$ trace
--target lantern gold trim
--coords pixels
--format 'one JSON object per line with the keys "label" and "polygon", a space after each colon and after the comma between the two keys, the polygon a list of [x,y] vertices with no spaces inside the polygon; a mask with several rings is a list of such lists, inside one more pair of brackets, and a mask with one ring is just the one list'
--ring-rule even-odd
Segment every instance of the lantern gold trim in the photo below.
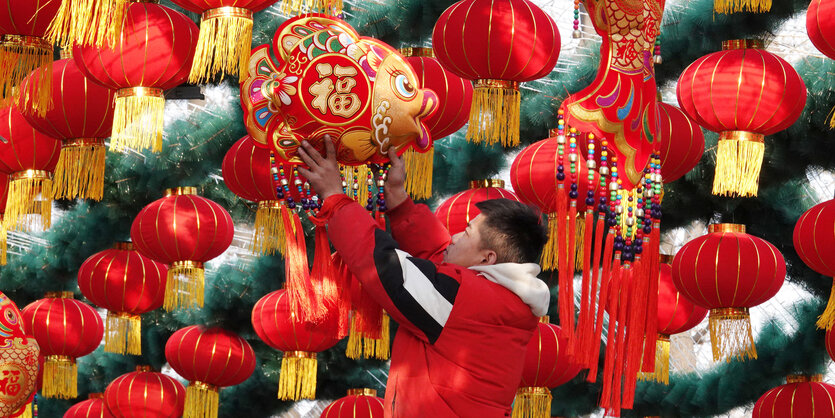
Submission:
{"label": "lantern gold trim", "polygon": [[242,80],[247,77],[249,68],[248,63],[251,53],[252,33],[253,24],[252,11],[244,8],[227,6],[208,10],[202,13],[198,41],[188,81],[195,84],[207,82],[216,74],[221,73],[221,81],[226,74],[236,74]]}
{"label": "lantern gold trim", "polygon": [[150,149],[155,153],[162,151],[162,134],[164,122],[164,109],[165,101],[162,88],[136,87],[119,89],[116,93],[114,115],[110,147],[111,151],[122,152],[128,147],[139,151]]}
{"label": "lantern gold trim", "polygon": [[471,142],[492,145],[499,142],[505,147],[514,147],[519,145],[520,101],[519,82],[509,80],[487,79],[478,79],[474,84],[473,99],[466,139]]}
{"label": "lantern gold trim", "polygon": [[53,199],[72,199],[79,198],[100,201],[103,195],[106,153],[104,138],[74,138],[62,141],[62,148],[55,171],[53,183]]}
{"label": "lantern gold trim", "polygon": [[724,360],[729,363],[733,360],[741,361],[758,358],[753,336],[748,308],[733,308],[710,309],[709,324],[711,343],[714,361]]}
{"label": "lantern gold trim", "polygon": [[489,188],[504,188],[505,184],[504,180],[498,179],[484,179],[480,180],[474,180],[470,182],[469,187],[470,189]]}
{"label": "lantern gold trim", "polygon": [[741,131],[722,131],[720,135],[717,149],[715,175],[712,192],[715,195],[749,197],[758,195],[758,184],[765,150],[764,136],[753,132]]}

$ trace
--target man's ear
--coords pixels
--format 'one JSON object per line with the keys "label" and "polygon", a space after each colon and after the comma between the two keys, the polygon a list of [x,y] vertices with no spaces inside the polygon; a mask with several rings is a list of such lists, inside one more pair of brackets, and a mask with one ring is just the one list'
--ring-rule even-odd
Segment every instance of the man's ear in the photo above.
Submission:
{"label": "man's ear", "polygon": [[491,250],[487,249],[489,250],[482,250],[482,259],[480,265],[493,265],[497,263],[497,255],[495,251]]}

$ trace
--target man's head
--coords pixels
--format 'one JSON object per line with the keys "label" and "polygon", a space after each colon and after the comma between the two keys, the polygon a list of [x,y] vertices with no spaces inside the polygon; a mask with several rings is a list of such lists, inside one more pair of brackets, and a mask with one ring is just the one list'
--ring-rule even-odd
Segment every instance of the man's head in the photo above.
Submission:
{"label": "man's head", "polygon": [[532,209],[524,204],[507,199],[494,199],[475,203],[481,213],[470,221],[466,229],[452,237],[451,242],[444,255],[444,262],[467,267],[511,262],[516,263],[536,263],[547,239],[547,233],[540,221],[540,216]]}

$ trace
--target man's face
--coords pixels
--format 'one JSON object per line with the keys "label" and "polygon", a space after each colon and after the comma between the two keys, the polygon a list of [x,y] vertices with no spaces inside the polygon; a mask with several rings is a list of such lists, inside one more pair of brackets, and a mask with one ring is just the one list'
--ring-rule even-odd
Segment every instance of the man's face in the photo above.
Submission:
{"label": "man's face", "polygon": [[465,230],[452,236],[450,244],[445,251],[444,256],[444,262],[457,265],[468,268],[472,266],[488,264],[493,264],[495,261],[495,255],[490,263],[490,253],[494,254],[491,250],[481,249],[481,242],[480,229],[485,219],[484,215],[480,214],[471,220]]}

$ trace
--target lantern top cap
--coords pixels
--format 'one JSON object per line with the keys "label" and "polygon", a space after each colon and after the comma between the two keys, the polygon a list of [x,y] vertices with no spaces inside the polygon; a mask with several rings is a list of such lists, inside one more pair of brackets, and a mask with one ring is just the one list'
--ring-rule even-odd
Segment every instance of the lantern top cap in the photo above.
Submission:
{"label": "lantern top cap", "polygon": [[132,251],[134,250],[134,246],[132,242],[128,241],[119,241],[121,242],[116,242],[113,247],[113,249],[120,250],[128,251]]}
{"label": "lantern top cap", "polygon": [[659,257],[659,262],[663,264],[672,264],[674,257],[674,255],[660,254]]}
{"label": "lantern top cap", "polygon": [[547,315],[539,317],[539,323],[549,324],[550,322],[550,317]]}
{"label": "lantern top cap", "polygon": [[88,397],[88,399],[102,399],[104,398],[104,394],[102,393],[90,393]]}
{"label": "lantern top cap", "polygon": [[709,233],[724,233],[729,232],[742,233],[746,233],[746,226],[743,224],[719,223],[709,225],[708,229]]}
{"label": "lantern top cap", "polygon": [[722,42],[722,49],[723,51],[739,49],[764,49],[764,41],[757,39],[736,39],[734,40],[727,40]]}
{"label": "lantern top cap", "polygon": [[164,197],[179,195],[197,195],[197,188],[195,187],[185,186],[187,187],[179,187],[166,189],[164,192]]}
{"label": "lantern top cap", "polygon": [[72,59],[73,57],[72,53],[72,49],[68,48],[64,48],[66,49],[61,49],[59,53],[59,56],[61,60],[68,59]]}
{"label": "lantern top cap", "polygon": [[417,47],[405,47],[399,49],[399,53],[405,57],[430,57],[434,58],[435,56],[433,48]]}
{"label": "lantern top cap", "polygon": [[58,291],[54,292],[48,292],[45,294],[45,298],[57,298],[70,299],[74,299],[74,295],[73,292],[69,291]]}
{"label": "lantern top cap", "polygon": [[354,389],[350,389],[347,391],[347,395],[350,396],[377,396],[377,392],[375,389],[365,388],[356,388]]}
{"label": "lantern top cap", "polygon": [[822,382],[823,375],[819,374],[810,375],[798,374],[793,375],[788,375],[786,378],[787,384],[797,383],[816,382]]}
{"label": "lantern top cap", "polygon": [[470,189],[475,189],[492,187],[499,188],[504,188],[505,184],[504,180],[498,179],[483,179],[481,180],[474,180],[470,182]]}
{"label": "lantern top cap", "polygon": [[137,365],[135,371],[138,372],[152,372],[154,371],[152,367],[149,365]]}

